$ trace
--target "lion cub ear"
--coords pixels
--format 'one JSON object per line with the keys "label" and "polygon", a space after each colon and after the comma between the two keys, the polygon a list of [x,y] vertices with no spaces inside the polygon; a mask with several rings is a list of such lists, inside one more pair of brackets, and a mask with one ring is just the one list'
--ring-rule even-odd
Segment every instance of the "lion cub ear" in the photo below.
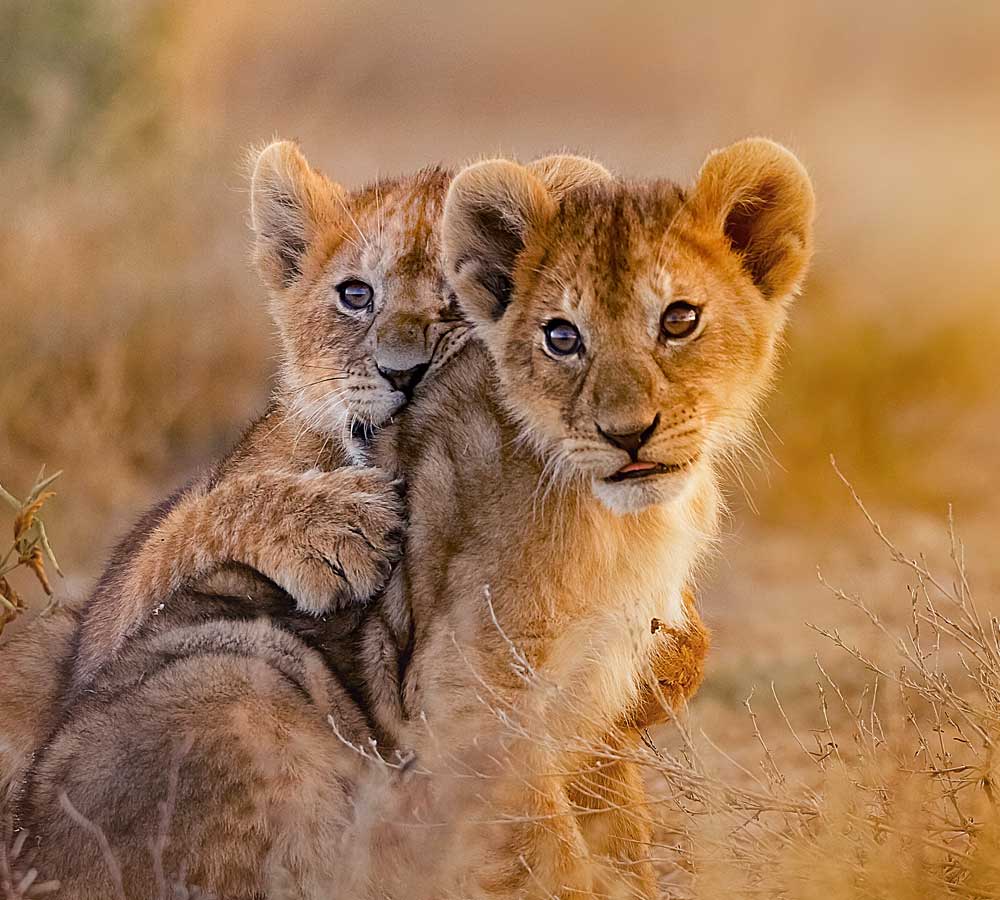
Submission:
{"label": "lion cub ear", "polygon": [[273,290],[281,291],[291,284],[302,274],[302,261],[308,247],[320,231],[338,219],[345,190],[311,167],[293,141],[276,141],[265,147],[253,160],[251,187],[251,221],[255,235],[254,262],[263,279]]}
{"label": "lion cub ear", "polygon": [[514,286],[514,266],[532,232],[543,225],[554,215],[557,208],[556,200],[540,179],[526,167],[508,160],[489,160],[468,166],[453,179],[447,196],[442,227],[442,241],[445,271],[465,313],[474,324],[488,324],[500,320],[510,303]]}
{"label": "lion cub ear", "polygon": [[614,175],[601,164],[588,158],[569,154],[555,154],[535,160],[526,167],[537,176],[554,196],[559,199],[573,189],[614,181]]}
{"label": "lion cub ear", "polygon": [[803,166],[789,150],[765,138],[745,139],[708,156],[684,210],[700,226],[722,235],[752,281],[766,298],[788,298],[799,290],[812,255],[815,200],[811,182]]}

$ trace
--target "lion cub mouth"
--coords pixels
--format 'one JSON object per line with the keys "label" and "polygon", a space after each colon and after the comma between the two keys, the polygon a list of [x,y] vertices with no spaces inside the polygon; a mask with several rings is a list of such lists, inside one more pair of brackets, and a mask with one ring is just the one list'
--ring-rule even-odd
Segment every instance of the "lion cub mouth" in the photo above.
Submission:
{"label": "lion cub mouth", "polygon": [[680,471],[690,465],[692,459],[684,462],[668,464],[649,461],[638,461],[627,464],[604,480],[614,483],[629,480],[635,480],[664,474],[668,474]]}

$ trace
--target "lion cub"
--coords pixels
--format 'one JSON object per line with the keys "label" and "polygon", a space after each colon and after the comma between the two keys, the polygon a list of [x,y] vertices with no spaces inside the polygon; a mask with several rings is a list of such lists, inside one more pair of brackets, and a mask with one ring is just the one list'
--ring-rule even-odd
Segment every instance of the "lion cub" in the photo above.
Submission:
{"label": "lion cub", "polygon": [[407,403],[423,378],[461,345],[464,329],[453,304],[448,303],[438,259],[439,222],[450,173],[436,167],[350,192],[313,169],[291,141],[270,144],[256,158],[252,175],[251,204],[255,264],[270,292],[270,308],[283,345],[279,381],[271,406],[220,464],[150,513],[121,545],[83,613],[73,675],[74,687],[83,688],[150,616],[158,614],[173,592],[227,563],[242,563],[266,576],[294,598],[300,610],[317,615],[366,600],[382,587],[397,555],[404,521],[398,489],[384,471],[365,465],[365,445],[369,435]]}
{"label": "lion cub", "polygon": [[[525,167],[502,159],[465,168],[450,185],[442,231],[447,276],[476,335],[398,422],[378,435],[381,461],[406,460],[410,522],[401,574],[389,589],[405,593],[417,634],[403,689],[413,728],[407,738],[427,766],[462,772],[452,759],[493,776],[495,810],[479,819],[502,823],[467,869],[476,883],[463,897],[655,897],[655,879],[642,826],[614,820],[642,807],[642,783],[635,765],[606,751],[607,737],[640,699],[658,641],[652,619],[682,633],[692,618],[684,589],[710,546],[722,506],[717,463],[746,436],[756,405],[772,381],[776,345],[811,258],[814,199],[809,177],[792,153],[766,139],[745,140],[709,156],[690,192],[668,182],[603,181],[556,196]],[[437,846],[439,855],[470,854],[476,822],[457,822],[454,847]],[[457,798],[446,797],[441,808],[460,808],[463,791],[482,803],[483,780],[453,779]],[[618,770],[613,774],[586,771],[595,752]]]}

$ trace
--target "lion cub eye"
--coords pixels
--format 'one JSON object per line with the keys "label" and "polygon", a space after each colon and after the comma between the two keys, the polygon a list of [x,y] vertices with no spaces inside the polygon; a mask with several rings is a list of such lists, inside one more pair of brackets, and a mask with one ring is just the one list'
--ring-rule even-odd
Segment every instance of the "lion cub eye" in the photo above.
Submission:
{"label": "lion cub eye", "polygon": [[576,327],[567,321],[559,319],[554,319],[545,324],[544,329],[545,338],[547,347],[556,356],[568,356],[581,353],[583,349],[582,337]]}
{"label": "lion cub eye", "polygon": [[661,322],[661,330],[667,339],[680,339],[688,337],[694,332],[698,325],[700,317],[700,309],[685,302],[676,302],[669,305],[662,315]]}
{"label": "lion cub eye", "polygon": [[347,280],[336,287],[342,305],[349,310],[356,311],[366,309],[372,305],[374,292],[371,286],[359,280]]}

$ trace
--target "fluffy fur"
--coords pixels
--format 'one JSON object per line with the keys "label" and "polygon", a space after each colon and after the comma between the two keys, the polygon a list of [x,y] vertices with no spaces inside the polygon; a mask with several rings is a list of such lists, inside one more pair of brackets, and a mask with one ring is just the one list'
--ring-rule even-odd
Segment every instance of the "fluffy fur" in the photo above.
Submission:
{"label": "fluffy fur", "polygon": [[[409,399],[384,373],[434,370],[459,345],[463,331],[444,290],[438,255],[440,214],[450,173],[435,169],[350,192],[311,168],[293,143],[279,141],[261,151],[253,167],[251,202],[255,264],[271,294],[271,308],[284,347],[279,386],[270,409],[220,466],[179,493],[133,533],[116,555],[86,609],[76,656],[73,684],[80,691],[171,593],[231,561],[249,565],[285,589],[305,612],[319,614],[370,598],[384,584],[397,552],[403,521],[399,493],[387,476],[363,465],[366,435],[399,410]],[[354,279],[372,287],[371,306],[355,311],[339,301],[337,286]]]}

